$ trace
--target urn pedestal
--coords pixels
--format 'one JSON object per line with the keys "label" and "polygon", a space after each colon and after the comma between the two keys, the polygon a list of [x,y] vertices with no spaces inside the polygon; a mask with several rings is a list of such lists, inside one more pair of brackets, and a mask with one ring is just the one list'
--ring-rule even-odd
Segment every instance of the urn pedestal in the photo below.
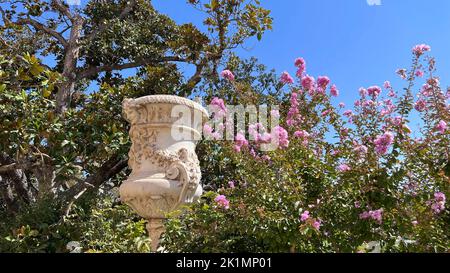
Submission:
{"label": "urn pedestal", "polygon": [[123,104],[123,115],[131,125],[129,133],[132,143],[129,153],[129,166],[132,170],[128,179],[121,184],[120,191],[120,197],[122,201],[130,206],[141,216],[148,220],[147,228],[152,242],[152,250],[156,251],[161,233],[164,231],[163,222],[166,214],[178,208],[184,204],[193,202],[201,196],[202,190],[200,183],[201,175],[199,163],[195,151],[196,144],[201,137],[203,119],[208,117],[207,111],[198,103],[181,97],[166,95],[155,95],[132,99],[124,99]]}

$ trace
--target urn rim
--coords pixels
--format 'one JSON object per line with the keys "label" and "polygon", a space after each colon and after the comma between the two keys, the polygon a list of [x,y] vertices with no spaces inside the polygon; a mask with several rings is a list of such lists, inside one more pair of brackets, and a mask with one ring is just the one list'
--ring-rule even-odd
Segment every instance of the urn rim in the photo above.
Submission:
{"label": "urn rim", "polygon": [[172,95],[150,95],[132,99],[123,99],[123,105],[127,105],[129,107],[137,107],[149,104],[165,103],[169,104],[178,105],[184,105],[199,111],[207,118],[209,117],[207,110],[200,104],[192,100],[183,97]]}

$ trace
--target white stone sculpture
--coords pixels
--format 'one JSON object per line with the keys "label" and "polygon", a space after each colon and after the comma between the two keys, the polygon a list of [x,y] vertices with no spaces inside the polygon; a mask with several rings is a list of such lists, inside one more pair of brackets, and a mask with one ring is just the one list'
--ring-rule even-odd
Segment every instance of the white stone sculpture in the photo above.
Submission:
{"label": "white stone sculpture", "polygon": [[196,143],[201,137],[203,119],[208,118],[208,112],[199,104],[187,99],[176,96],[164,95],[155,95],[132,99],[124,99],[123,104],[123,115],[131,123],[130,136],[132,144],[129,154],[129,165],[132,171],[128,179],[121,184],[120,191],[121,200],[130,206],[141,216],[148,220],[147,228],[152,242],[152,250],[156,251],[161,233],[164,231],[163,222],[166,214],[178,208],[183,204],[193,202],[201,196],[202,190],[200,183],[201,175],[199,163],[195,151]]}

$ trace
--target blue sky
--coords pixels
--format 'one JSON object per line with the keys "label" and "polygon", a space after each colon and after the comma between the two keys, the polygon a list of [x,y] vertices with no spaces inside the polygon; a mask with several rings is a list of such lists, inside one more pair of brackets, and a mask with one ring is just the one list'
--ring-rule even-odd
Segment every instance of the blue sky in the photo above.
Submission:
{"label": "blue sky", "polygon": [[[448,13],[450,6],[450,0],[381,0],[381,5],[370,6],[365,0],[262,0],[262,5],[271,10],[274,21],[273,31],[267,33],[261,42],[254,40],[248,42],[245,49],[238,49],[239,55],[245,57],[256,56],[259,60],[270,68],[274,68],[280,73],[285,70],[294,75],[293,59],[300,56],[306,58],[309,75],[328,75],[341,91],[341,100],[350,105],[357,96],[359,87],[375,85],[382,85],[385,80],[390,80],[396,89],[404,88],[404,83],[395,74],[396,69],[409,67],[412,58],[411,49],[415,44],[426,43],[432,46],[431,54],[437,58],[438,72],[444,87],[449,86],[450,58],[450,17]],[[182,0],[152,0],[153,4],[159,11],[168,15],[179,23],[193,22],[200,26],[202,19],[202,14],[191,8]]]}

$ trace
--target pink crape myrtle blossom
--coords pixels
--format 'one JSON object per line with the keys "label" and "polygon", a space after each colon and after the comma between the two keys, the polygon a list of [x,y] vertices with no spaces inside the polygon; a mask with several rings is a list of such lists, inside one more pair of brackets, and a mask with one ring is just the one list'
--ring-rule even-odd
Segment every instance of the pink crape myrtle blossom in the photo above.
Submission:
{"label": "pink crape myrtle blossom", "polygon": [[299,78],[301,78],[306,69],[306,63],[304,59],[302,58],[297,58],[295,61],[295,65],[298,69],[296,73],[296,76]]}
{"label": "pink crape myrtle blossom", "polygon": [[313,228],[317,230],[317,231],[320,230],[321,222],[321,220],[319,219],[317,220],[315,220],[312,224]]}
{"label": "pink crape myrtle blossom", "polygon": [[372,86],[367,89],[367,93],[371,96],[376,97],[378,97],[381,92],[381,88],[378,86]]}
{"label": "pink crape myrtle blossom", "polygon": [[301,81],[302,87],[306,90],[310,91],[310,94],[315,91],[315,79],[311,76],[307,75],[303,77],[302,77]]}
{"label": "pink crape myrtle blossom", "polygon": [[424,72],[422,70],[418,69],[417,71],[416,69],[415,76],[418,77],[423,77],[424,76]]}
{"label": "pink crape myrtle blossom", "polygon": [[286,148],[289,146],[288,133],[284,128],[280,126],[277,126],[272,129],[272,138],[276,140],[277,141],[280,148]]}
{"label": "pink crape myrtle blossom", "polygon": [[345,108],[345,103],[341,102],[341,104],[340,102],[338,106],[341,108]]}
{"label": "pink crape myrtle blossom", "polygon": [[347,172],[351,170],[351,167],[349,165],[345,164],[342,164],[338,166],[338,170],[341,172]]}
{"label": "pink crape myrtle blossom", "polygon": [[249,142],[248,141],[242,133],[237,133],[235,138],[235,142],[234,149],[236,152],[240,152],[242,148],[248,146]]}
{"label": "pink crape myrtle blossom", "polygon": [[326,76],[319,76],[317,80],[317,84],[320,89],[325,90],[329,84],[330,83],[330,79]]}
{"label": "pink crape myrtle blossom", "polygon": [[377,136],[374,142],[376,152],[380,155],[385,155],[390,146],[393,144],[394,140],[394,135],[390,132],[385,132],[384,134]]}
{"label": "pink crape myrtle blossom", "polygon": [[412,50],[414,54],[418,57],[419,57],[425,53],[426,52],[431,51],[431,47],[428,45],[424,44],[421,44],[414,46]]}
{"label": "pink crape myrtle blossom", "polygon": [[423,99],[419,99],[415,104],[415,108],[418,112],[422,112],[426,110],[427,106],[427,104],[425,100]]}
{"label": "pink crape myrtle blossom", "polygon": [[212,110],[214,114],[214,118],[220,119],[221,118],[225,117],[228,111],[223,100],[224,99],[222,99],[215,97],[211,100],[210,104],[211,110]]}
{"label": "pink crape myrtle blossom", "polygon": [[233,73],[229,70],[223,70],[220,74],[222,77],[230,81],[234,81],[235,79],[235,77]]}
{"label": "pink crape myrtle blossom", "polygon": [[299,130],[294,133],[294,137],[299,138],[301,141],[302,139],[302,145],[304,146],[308,145],[310,135],[307,131],[303,130]]}
{"label": "pink crape myrtle blossom", "polygon": [[448,126],[446,122],[442,120],[437,124],[436,129],[438,131],[442,134],[446,134],[445,133],[448,128]]}
{"label": "pink crape myrtle blossom", "polygon": [[216,202],[218,206],[223,208],[225,209],[229,209],[229,203],[230,205],[229,199],[228,201],[225,195],[219,195],[213,200]]}
{"label": "pink crape myrtle blossom", "polygon": [[287,117],[286,123],[290,126],[294,126],[296,124],[297,120],[296,120],[299,114],[299,104],[297,98],[298,98],[298,94],[295,92],[294,91],[291,95],[290,102],[290,107],[288,112]]}
{"label": "pink crape myrtle blossom", "polygon": [[445,206],[446,198],[445,194],[441,192],[436,192],[434,195],[434,199],[432,204],[431,207],[434,213],[437,214],[438,214],[445,210]]}
{"label": "pink crape myrtle blossom", "polygon": [[339,91],[336,86],[337,85],[332,85],[330,89],[330,92],[331,96],[337,97],[338,95],[339,97]]}
{"label": "pink crape myrtle blossom", "polygon": [[271,110],[270,113],[273,118],[279,118],[280,116],[279,110]]}
{"label": "pink crape myrtle blossom", "polygon": [[370,211],[366,211],[360,214],[359,217],[361,219],[370,219],[374,220],[379,224],[383,223],[382,222],[383,209],[381,207],[381,209]]}
{"label": "pink crape myrtle blossom", "polygon": [[306,210],[306,211],[303,212],[300,216],[300,220],[303,222],[309,219],[310,217],[310,212]]}
{"label": "pink crape myrtle blossom", "polygon": [[285,84],[292,84],[294,83],[294,79],[291,77],[289,73],[285,71],[286,72],[283,72],[281,76],[280,81]]}

